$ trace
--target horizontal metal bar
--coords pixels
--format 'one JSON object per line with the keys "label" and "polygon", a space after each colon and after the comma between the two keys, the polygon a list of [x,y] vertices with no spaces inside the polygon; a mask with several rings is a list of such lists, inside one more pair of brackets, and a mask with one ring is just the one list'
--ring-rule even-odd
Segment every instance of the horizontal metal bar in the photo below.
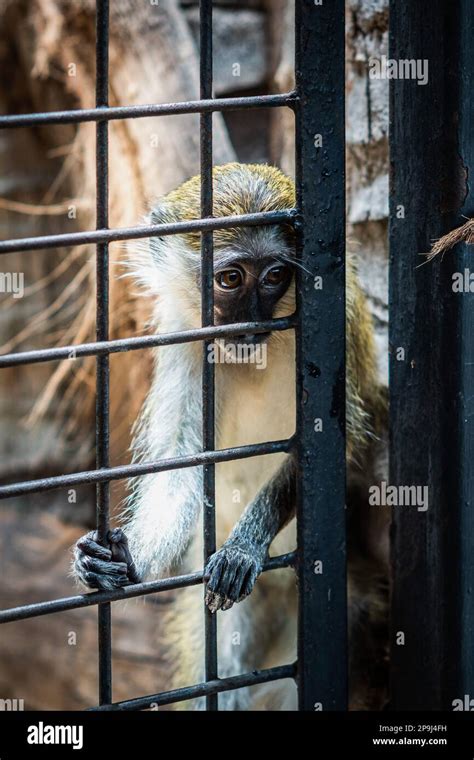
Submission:
{"label": "horizontal metal bar", "polygon": [[294,107],[297,99],[295,92],[286,93],[228,98],[213,98],[173,103],[110,107],[100,107],[96,108],[9,115],[0,115],[0,128],[11,128],[60,124],[67,124],[111,120],[212,112],[220,112],[245,109],[276,107]]}
{"label": "horizontal metal bar", "polygon": [[219,678],[206,682],[148,696],[91,708],[91,711],[127,711],[148,709],[153,706],[160,706],[205,696],[226,691],[234,690],[245,687],[290,678],[295,678],[296,672],[296,664],[290,664],[263,670],[256,670],[250,673],[224,678]]}
{"label": "horizontal metal bar", "polygon": [[271,331],[281,331],[294,328],[297,319],[293,316],[285,317],[259,322],[247,322],[193,329],[189,330],[112,340],[34,350],[23,352],[0,355],[0,368],[83,357],[88,356],[96,356],[155,347],[172,345],[203,340],[209,340],[249,333],[254,334]]}
{"label": "horizontal metal bar", "polygon": [[75,485],[96,483],[111,480],[117,480],[171,470],[227,461],[290,451],[293,444],[293,438],[282,440],[265,442],[207,452],[201,452],[194,455],[163,459],[152,462],[103,468],[32,480],[0,486],[0,500],[29,493],[37,493],[60,488],[67,488]]}
{"label": "horizontal metal bar", "polygon": [[102,229],[90,231],[50,235],[6,240],[0,242],[0,255],[20,251],[39,250],[67,246],[87,245],[152,237],[199,232],[237,227],[293,223],[297,215],[295,208],[289,210],[262,212],[250,214],[199,219],[189,221],[154,225],[146,225],[115,229]]}
{"label": "horizontal metal bar", "polygon": [[[201,584],[203,580],[203,572],[199,571],[191,574],[187,574],[163,579],[135,584],[119,589],[82,594],[0,610],[0,624],[8,623],[61,612],[93,606],[104,603],[112,602]],[[264,565],[262,572],[291,567],[295,564],[296,552],[291,552],[286,554],[270,558]]]}

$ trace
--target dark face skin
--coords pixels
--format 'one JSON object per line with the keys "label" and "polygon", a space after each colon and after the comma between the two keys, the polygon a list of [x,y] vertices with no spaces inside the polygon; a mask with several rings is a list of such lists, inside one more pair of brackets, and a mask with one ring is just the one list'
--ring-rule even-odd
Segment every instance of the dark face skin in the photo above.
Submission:
{"label": "dark face skin", "polygon": [[[216,265],[214,276],[215,324],[219,325],[235,322],[264,321],[272,318],[276,305],[288,289],[293,277],[292,266],[270,257],[259,259],[237,259],[222,266]],[[238,336],[231,340],[239,343],[256,344],[268,339],[270,332],[256,335]]]}

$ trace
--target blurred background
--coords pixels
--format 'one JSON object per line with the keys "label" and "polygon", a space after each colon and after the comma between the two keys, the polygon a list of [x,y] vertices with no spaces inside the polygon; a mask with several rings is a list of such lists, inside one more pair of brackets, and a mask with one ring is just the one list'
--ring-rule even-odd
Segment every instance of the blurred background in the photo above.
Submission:
{"label": "blurred background", "polygon": [[[347,208],[349,248],[357,254],[364,288],[369,298],[376,325],[382,377],[386,375],[387,338],[388,82],[368,77],[368,59],[387,54],[388,0],[347,0]],[[4,369],[0,373],[0,476],[2,483],[94,468],[94,358]],[[93,107],[95,101],[94,0],[0,0],[0,113],[8,114]],[[95,124],[0,130],[0,234],[3,239],[93,229],[95,225]],[[110,105],[161,103],[198,98],[198,4],[189,0],[115,0],[111,5],[110,46]],[[83,709],[97,703],[97,611],[90,608],[5,625],[0,628],[0,699],[23,699],[25,709]],[[89,486],[1,501],[0,506],[0,608],[76,594],[74,582],[68,575],[73,541],[94,526],[94,491]],[[95,324],[95,249],[82,247],[2,255],[1,272],[23,275],[23,297],[0,291],[0,353],[94,340]],[[151,202],[199,171],[199,116],[188,115],[110,122],[110,227],[139,225]],[[214,3],[214,77],[216,97],[284,92],[293,88],[293,1],[289,0],[220,0]],[[114,702],[168,688],[159,631],[160,611],[173,600],[168,594],[113,605]],[[293,114],[286,108],[214,114],[214,164],[234,161],[276,164],[291,175],[294,168]],[[128,463],[131,427],[149,383],[150,352],[111,355],[111,426],[112,464]],[[120,279],[126,244],[111,244],[111,338],[145,334],[149,307],[128,279]],[[112,506],[116,513],[124,494],[122,483],[112,484]]]}

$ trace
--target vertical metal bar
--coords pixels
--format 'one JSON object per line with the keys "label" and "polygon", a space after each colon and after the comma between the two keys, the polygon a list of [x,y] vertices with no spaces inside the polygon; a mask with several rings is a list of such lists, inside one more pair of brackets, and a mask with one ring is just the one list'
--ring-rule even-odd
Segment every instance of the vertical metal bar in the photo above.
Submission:
{"label": "vertical metal bar", "polygon": [[[213,161],[212,142],[212,113],[203,113],[200,117],[201,217],[212,217],[213,209],[212,165]],[[212,44],[212,0],[200,0],[200,98],[204,99],[212,97],[213,57]],[[215,449],[215,387],[214,364],[208,361],[208,347],[211,342],[207,341],[203,345],[202,397],[203,407],[203,449],[209,451]],[[208,464],[203,467],[203,536],[204,564],[216,550],[215,489],[215,464]],[[213,232],[203,232],[201,238],[201,268],[202,326],[210,326],[214,324],[213,262]],[[205,680],[214,680],[217,676],[217,614],[211,614],[205,605]],[[214,694],[206,697],[206,710],[213,711],[218,709],[218,695]]]}
{"label": "vertical metal bar", "polygon": [[[296,159],[297,201],[300,217],[297,227],[298,247],[304,270],[299,276],[298,297],[299,326],[297,332],[297,433],[299,461],[298,531],[299,619],[298,642],[298,674],[299,708],[303,710],[328,710],[345,709],[347,705],[347,632],[345,522],[345,137],[344,69],[345,51],[344,22],[344,0],[318,5],[309,0],[296,3],[296,85],[299,99],[296,114]],[[323,288],[315,289],[315,276],[322,277]],[[322,431],[315,432],[317,418],[322,421]]]}
{"label": "vertical metal bar", "polygon": [[[459,553],[461,570],[459,622],[461,626],[460,663],[461,676],[447,699],[448,707],[452,707],[452,698],[463,698],[465,693],[474,698],[474,653],[473,649],[474,633],[474,555],[472,548],[474,533],[474,480],[471,475],[474,459],[474,306],[471,292],[460,295],[460,346],[458,362],[461,387],[459,394],[458,421],[460,433],[460,487],[460,540]],[[466,196],[460,199],[461,205],[458,216],[458,222],[463,223],[467,217],[474,218],[474,185],[472,181],[474,174],[474,103],[472,97],[472,84],[474,80],[474,47],[472,43],[472,31],[474,27],[474,5],[471,0],[460,0],[458,51],[459,57],[457,76],[459,84],[458,125],[458,156],[466,178],[470,176],[471,182],[465,184]],[[473,248],[464,244],[459,246],[457,272],[473,271]]]}
{"label": "vertical metal bar", "polygon": [[[109,355],[97,356],[96,365],[96,464],[98,468],[109,467]],[[108,106],[108,54],[109,32],[109,0],[97,0],[96,7],[96,107]],[[108,121],[97,121],[96,134],[96,228],[108,228]],[[98,615],[99,659],[99,698],[100,704],[112,702],[111,633],[111,604],[99,604]],[[109,318],[109,278],[108,243],[97,244],[96,253],[96,336],[97,341],[108,340]],[[97,526],[100,541],[105,542],[109,526],[109,482],[98,483],[96,493],[97,515]]]}
{"label": "vertical metal bar", "polygon": [[429,79],[421,86],[414,76],[390,80],[390,136],[391,156],[390,221],[390,362],[391,392],[390,479],[393,486],[420,486],[427,489],[427,505],[394,508],[392,552],[393,576],[391,650],[391,704],[394,709],[415,710],[452,709],[452,699],[474,694],[472,640],[474,626],[472,537],[474,526],[472,514],[472,451],[473,431],[472,406],[474,395],[472,294],[453,292],[453,274],[469,266],[471,254],[462,249],[422,266],[421,253],[428,251],[432,242],[462,222],[462,213],[473,213],[473,195],[467,179],[473,172],[473,114],[470,91],[474,67],[468,23],[474,20],[471,0],[431,0],[429,15],[416,3],[390,2],[390,59],[422,63]]}

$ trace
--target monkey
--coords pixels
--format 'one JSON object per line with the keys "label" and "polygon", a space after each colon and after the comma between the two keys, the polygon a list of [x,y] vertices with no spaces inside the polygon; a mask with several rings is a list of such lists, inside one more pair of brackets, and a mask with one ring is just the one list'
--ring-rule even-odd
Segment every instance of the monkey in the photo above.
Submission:
{"label": "monkey", "polygon": [[[297,469],[294,454],[274,453],[248,459],[222,462],[216,465],[216,520],[218,548],[205,566],[205,604],[218,617],[219,677],[295,661],[297,604],[295,574],[291,568],[261,573],[266,558],[295,549],[295,500]],[[386,617],[387,569],[387,520],[365,508],[364,477],[384,469],[386,395],[378,379],[372,322],[352,257],[348,257],[346,272],[347,375],[346,390],[348,501],[354,502],[348,518],[349,540],[348,581],[352,704],[356,710],[375,706],[384,648],[383,633]],[[81,538],[75,545],[73,567],[76,578],[89,588],[114,589],[181,568],[189,572],[202,569],[202,537],[203,467],[194,466],[131,478],[121,526],[110,531],[103,547],[95,531]],[[237,336],[220,341],[221,357],[215,364],[216,449],[291,438],[295,430],[295,332],[291,330]],[[295,273],[298,266],[293,226],[288,223],[214,230],[214,324],[265,320],[291,315],[295,309]],[[190,342],[155,349],[151,386],[133,433],[132,462],[144,462],[193,454],[202,450],[202,343]],[[168,333],[201,327],[200,232],[193,231],[169,236],[153,236],[132,262],[133,275],[153,301],[152,329]],[[295,182],[273,166],[232,163],[213,168],[213,212],[215,217],[288,209],[295,207]],[[164,631],[173,664],[173,687],[203,681],[203,603],[199,588],[179,589]],[[291,680],[220,693],[219,706],[223,710],[296,709],[296,687]],[[154,224],[192,220],[200,217],[200,176],[195,176],[157,202],[148,219]],[[202,708],[202,699],[183,707]],[[245,355],[232,349],[245,346]]]}

